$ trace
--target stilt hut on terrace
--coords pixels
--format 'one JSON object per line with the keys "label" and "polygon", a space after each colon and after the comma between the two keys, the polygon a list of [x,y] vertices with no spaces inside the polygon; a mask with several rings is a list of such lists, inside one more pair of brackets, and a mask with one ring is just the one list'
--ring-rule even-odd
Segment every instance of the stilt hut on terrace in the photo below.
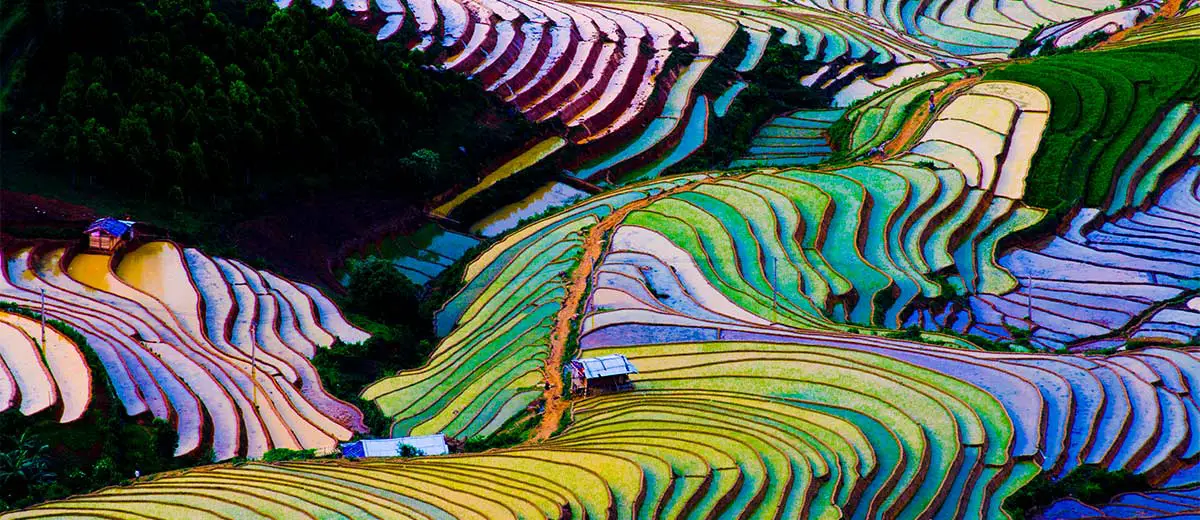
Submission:
{"label": "stilt hut on terrace", "polygon": [[107,254],[112,254],[124,241],[132,239],[134,221],[120,220],[109,217],[104,217],[93,222],[84,233],[88,236],[88,246],[91,251]]}
{"label": "stilt hut on terrace", "polygon": [[572,386],[575,392],[587,395],[598,392],[611,392],[629,390],[634,388],[628,374],[638,373],[636,369],[624,355],[618,354],[613,354],[594,358],[582,358],[571,362],[568,368],[571,374]]}

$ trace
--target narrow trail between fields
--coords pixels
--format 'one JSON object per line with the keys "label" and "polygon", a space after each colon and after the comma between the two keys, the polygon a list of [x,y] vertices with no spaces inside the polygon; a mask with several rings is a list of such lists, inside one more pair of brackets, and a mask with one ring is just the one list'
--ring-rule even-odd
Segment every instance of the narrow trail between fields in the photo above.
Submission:
{"label": "narrow trail between fields", "polygon": [[[930,111],[928,105],[923,103],[917,109],[905,122],[898,133],[883,145],[883,158],[886,160],[911,149],[911,141],[927,128],[932,122],[931,118],[934,114]],[[1103,48],[1104,45],[1121,41],[1128,35],[1147,25],[1163,18],[1174,17],[1182,7],[1184,0],[1165,0],[1161,8],[1153,14],[1142,21],[1125,30],[1115,33],[1097,47]],[[951,83],[933,94],[933,99],[938,108],[944,108],[944,102],[952,99],[958,94],[981,80],[980,76],[972,76]]]}
{"label": "narrow trail between fields", "polygon": [[[932,122],[932,117],[937,114],[930,110],[927,103],[921,103],[916,110],[905,122],[897,134],[883,145],[883,156],[886,160],[912,149],[910,141],[919,136]],[[979,82],[981,78],[977,76],[971,76],[950,83],[945,87],[933,93],[933,100],[937,108],[944,108],[946,102],[962,91]]]}
{"label": "narrow trail between fields", "polygon": [[629,213],[648,206],[665,197],[693,189],[697,186],[725,179],[740,179],[757,172],[750,171],[742,174],[716,176],[698,180],[622,206],[590,228],[583,242],[583,252],[578,265],[572,274],[562,306],[555,317],[554,325],[550,335],[550,350],[546,366],[542,369],[547,386],[544,395],[545,409],[541,420],[528,441],[532,443],[544,441],[555,433],[564,414],[570,406],[570,398],[563,396],[563,368],[566,349],[579,308],[587,295],[589,282],[595,269],[600,263],[607,248],[607,239],[611,231],[621,223]]}
{"label": "narrow trail between fields", "polygon": [[[572,274],[562,306],[556,316],[550,338],[550,351],[547,364],[542,370],[547,387],[544,393],[544,412],[540,422],[527,442],[534,443],[546,440],[558,430],[560,421],[571,403],[570,397],[563,397],[563,368],[567,345],[581,304],[587,296],[587,291],[594,268],[598,266],[607,247],[607,237],[632,211],[646,207],[658,200],[671,195],[693,189],[699,185],[726,179],[739,179],[756,173],[751,171],[733,175],[721,175],[692,182],[634,202],[619,208],[590,228],[583,242],[583,253],[579,264]],[[893,138],[884,145],[884,157],[892,157],[908,149],[911,141],[932,123],[933,114],[923,102]],[[979,81],[980,77],[969,77],[951,83],[933,94],[934,101],[939,107],[959,93]]]}
{"label": "narrow trail between fields", "polygon": [[[734,175],[719,175],[683,185],[620,207],[589,229],[583,241],[583,251],[578,265],[572,273],[562,305],[555,318],[549,341],[550,350],[546,364],[542,369],[546,388],[544,392],[544,414],[526,444],[542,442],[558,431],[560,423],[572,402],[569,396],[564,396],[563,368],[568,344],[582,304],[585,300],[593,273],[605,254],[610,233],[633,211],[644,208],[663,198],[723,179],[740,179],[757,172],[751,171]],[[892,158],[910,149],[915,139],[932,124],[937,111],[958,95],[981,80],[981,76],[971,76],[953,82],[933,93],[934,111],[925,103],[920,104],[895,135],[883,145],[882,159],[870,158],[859,163],[869,163]],[[1161,9],[1146,20],[1125,31],[1116,34],[1108,41],[1118,41],[1130,32],[1158,19],[1176,15],[1183,0],[1166,0]]]}
{"label": "narrow trail between fields", "polygon": [[1184,0],[1165,0],[1161,8],[1144,20],[1135,24],[1129,28],[1115,33],[1099,45],[1098,47],[1102,48],[1107,44],[1119,42],[1125,39],[1125,37],[1143,27],[1163,18],[1173,17],[1179,12],[1182,7]]}

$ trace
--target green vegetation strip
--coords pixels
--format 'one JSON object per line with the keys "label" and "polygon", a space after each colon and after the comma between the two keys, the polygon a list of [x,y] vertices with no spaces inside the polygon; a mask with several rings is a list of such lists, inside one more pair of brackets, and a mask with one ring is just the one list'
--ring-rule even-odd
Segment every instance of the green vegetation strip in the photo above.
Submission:
{"label": "green vegetation strip", "polygon": [[1049,125],[1026,181],[1026,201],[1029,205],[1051,209],[1056,217],[1079,203],[1094,208],[1104,205],[1130,151],[1139,148],[1139,140],[1159,117],[1179,102],[1200,99],[1200,40],[1183,40],[1120,49],[1059,55],[999,66],[987,72],[986,79],[1018,81],[1038,87],[1050,95],[1052,108]]}

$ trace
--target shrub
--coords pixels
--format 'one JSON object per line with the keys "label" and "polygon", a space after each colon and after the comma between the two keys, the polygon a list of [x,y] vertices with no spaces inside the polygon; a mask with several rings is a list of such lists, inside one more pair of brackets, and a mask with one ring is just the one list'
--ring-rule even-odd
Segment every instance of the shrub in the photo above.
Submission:
{"label": "shrub", "polygon": [[534,429],[540,423],[541,415],[519,414],[509,419],[495,432],[490,435],[473,437],[466,440],[462,451],[469,452],[478,452],[492,449],[512,447],[522,443],[528,440]]}
{"label": "shrub", "polygon": [[1091,48],[1098,44],[1107,40],[1110,35],[1106,32],[1097,30],[1084,36],[1078,42],[1066,47],[1057,47],[1051,39],[1043,43],[1038,52],[1039,56],[1049,56],[1063,54],[1067,54]]}
{"label": "shrub", "polygon": [[375,324],[366,328],[374,335],[365,342],[358,344],[346,344],[339,341],[327,348],[317,350],[312,360],[324,387],[334,396],[351,403],[364,413],[364,423],[373,435],[388,436],[391,424],[391,418],[383,414],[376,403],[362,399],[359,394],[367,385],[401,370],[415,368],[421,364],[432,350],[434,345],[431,339],[417,339],[408,329]]}
{"label": "shrub", "polygon": [[922,341],[922,331],[920,327],[914,325],[898,331],[887,333],[885,336],[892,339],[896,339],[912,341]]}
{"label": "shrub", "polygon": [[276,448],[270,450],[263,454],[262,462],[276,462],[300,460],[308,460],[316,457],[315,449],[294,450],[285,448]]}
{"label": "shrub", "polygon": [[572,422],[573,418],[572,410],[568,408],[568,409],[564,411],[560,418],[555,430],[551,435],[551,437],[557,436],[566,430]]}
{"label": "shrub", "polygon": [[1020,41],[1010,54],[1010,57],[1015,58],[1027,57],[1031,55],[1033,51],[1039,47],[1037,40],[1037,36],[1048,26],[1044,24],[1039,24],[1031,29],[1027,36]]}
{"label": "shrub", "polygon": [[363,412],[365,423],[373,435],[389,436],[392,419],[383,414],[376,403],[362,399],[359,393],[369,384],[400,371],[420,366],[434,349],[437,342],[432,325],[434,314],[462,287],[462,274],[468,262],[488,245],[487,240],[473,248],[436,278],[422,291],[396,271],[388,261],[374,258],[351,262],[349,294],[343,302],[343,308],[366,311],[370,315],[350,314],[349,318],[373,336],[361,344],[347,344],[337,341],[328,348],[318,349],[311,360],[326,390],[336,397],[352,404]]}
{"label": "shrub", "polygon": [[1054,481],[1044,473],[1038,475],[1006,500],[1003,507],[1014,519],[1022,519],[1040,508],[1048,506],[1061,498],[1072,497],[1087,504],[1101,504],[1121,493],[1148,490],[1150,486],[1145,476],[1136,475],[1124,470],[1113,472],[1106,471],[1095,465],[1084,465],[1075,469],[1058,481]]}

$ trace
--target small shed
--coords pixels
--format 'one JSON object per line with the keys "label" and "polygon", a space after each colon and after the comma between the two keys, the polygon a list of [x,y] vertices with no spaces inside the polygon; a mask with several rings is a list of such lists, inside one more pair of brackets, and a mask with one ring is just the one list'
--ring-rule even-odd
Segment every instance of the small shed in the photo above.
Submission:
{"label": "small shed", "polygon": [[628,375],[637,373],[637,369],[633,365],[623,354],[613,354],[594,358],[583,358],[572,361],[569,367],[571,373],[572,387],[577,391],[587,394],[598,392],[609,392],[629,390],[634,387]]}
{"label": "small shed", "polygon": [[398,456],[402,445],[412,446],[422,455],[444,455],[450,453],[444,434],[439,434],[382,439],[366,439],[353,442],[340,444],[343,457],[351,458],[380,457],[391,457]]}
{"label": "small shed", "polygon": [[104,217],[93,222],[84,233],[88,236],[88,247],[92,250],[108,254],[113,253],[124,241],[132,239],[134,221],[121,220],[110,217]]}

